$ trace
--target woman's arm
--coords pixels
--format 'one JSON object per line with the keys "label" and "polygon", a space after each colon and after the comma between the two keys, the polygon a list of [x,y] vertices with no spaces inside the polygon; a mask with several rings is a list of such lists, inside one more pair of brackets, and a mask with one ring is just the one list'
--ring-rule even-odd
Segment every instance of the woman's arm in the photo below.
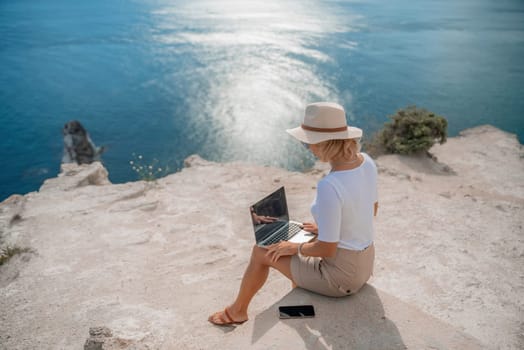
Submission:
{"label": "woman's arm", "polygon": [[300,251],[301,255],[305,256],[322,257],[333,257],[336,255],[338,244],[338,242],[327,242],[316,240],[315,241],[306,243],[300,243]]}
{"label": "woman's arm", "polygon": [[283,256],[289,256],[298,254],[300,247],[300,252],[303,256],[326,257],[332,257],[336,255],[338,242],[325,242],[316,240],[308,243],[295,243],[287,241],[282,241],[278,243],[268,246],[266,255],[269,256],[272,261],[276,261]]}

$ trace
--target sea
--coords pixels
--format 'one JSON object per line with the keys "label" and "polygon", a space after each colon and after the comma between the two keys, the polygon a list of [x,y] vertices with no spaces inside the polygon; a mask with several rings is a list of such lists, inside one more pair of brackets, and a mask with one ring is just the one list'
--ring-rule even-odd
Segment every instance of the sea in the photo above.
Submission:
{"label": "sea", "polygon": [[240,161],[303,171],[314,163],[311,155],[285,133],[285,129],[300,125],[306,103],[332,100],[344,106],[349,124],[361,127],[369,139],[398,109],[415,105],[447,118],[449,136],[457,135],[461,130],[483,124],[491,124],[524,140],[524,0],[372,0],[348,1],[282,0],[88,0],[0,0],[0,147],[2,166],[0,173],[0,202],[11,195],[37,191],[45,179],[59,174],[63,150],[62,125],[71,120],[80,120],[96,145],[106,147],[101,159],[113,184],[142,179],[147,171],[158,177],[181,170],[185,157],[194,154],[216,162]]}

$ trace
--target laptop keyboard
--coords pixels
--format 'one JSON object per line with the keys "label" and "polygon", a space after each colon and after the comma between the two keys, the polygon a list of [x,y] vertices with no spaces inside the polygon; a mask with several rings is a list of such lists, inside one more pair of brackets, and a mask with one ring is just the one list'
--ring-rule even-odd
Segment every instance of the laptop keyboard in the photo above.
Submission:
{"label": "laptop keyboard", "polygon": [[286,227],[277,232],[266,241],[265,240],[264,245],[270,245],[276,243],[277,243],[283,240],[287,240],[302,230],[302,229],[299,225],[292,223],[288,223],[290,224]]}

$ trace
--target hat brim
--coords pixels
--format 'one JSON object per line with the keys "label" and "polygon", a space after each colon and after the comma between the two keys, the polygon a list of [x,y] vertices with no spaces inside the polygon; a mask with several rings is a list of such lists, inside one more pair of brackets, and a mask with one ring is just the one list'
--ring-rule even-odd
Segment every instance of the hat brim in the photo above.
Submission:
{"label": "hat brim", "polygon": [[302,142],[309,144],[316,144],[327,140],[348,139],[361,138],[363,133],[360,128],[352,127],[348,127],[347,130],[338,132],[322,132],[312,131],[306,130],[299,126],[295,128],[286,130],[290,135]]}

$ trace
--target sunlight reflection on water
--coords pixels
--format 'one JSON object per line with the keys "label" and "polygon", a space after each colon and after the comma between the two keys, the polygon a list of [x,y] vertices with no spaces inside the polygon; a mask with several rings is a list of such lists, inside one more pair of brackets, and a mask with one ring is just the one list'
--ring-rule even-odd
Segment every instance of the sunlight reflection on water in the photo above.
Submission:
{"label": "sunlight reflection on water", "polygon": [[[202,153],[205,157],[215,160],[243,160],[295,169],[302,168],[313,161],[309,155],[285,133],[285,129],[299,125],[305,104],[320,100],[330,100],[344,104],[329,77],[319,74],[318,65],[332,60],[328,54],[317,49],[328,34],[351,31],[351,19],[346,15],[343,22],[334,14],[300,1],[267,1],[263,2],[229,1],[199,1],[168,6],[154,12],[158,24],[153,38],[164,45],[172,47],[174,55],[189,51],[201,65],[184,79],[201,83],[189,84],[187,96],[192,127],[198,138],[199,130],[206,133]],[[343,42],[347,50],[355,49],[357,43]],[[345,91],[344,99],[350,101],[351,97]]]}

